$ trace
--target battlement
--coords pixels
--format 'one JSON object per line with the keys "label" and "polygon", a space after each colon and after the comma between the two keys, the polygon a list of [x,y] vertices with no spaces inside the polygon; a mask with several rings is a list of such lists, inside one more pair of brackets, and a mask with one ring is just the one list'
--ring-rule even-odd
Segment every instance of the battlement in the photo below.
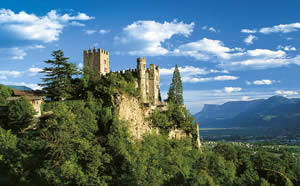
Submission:
{"label": "battlement", "polygon": [[101,75],[105,75],[110,72],[110,68],[109,53],[108,51],[98,48],[99,49],[94,48],[93,50],[89,49],[90,50],[84,50],[84,66],[90,67],[88,68],[93,71],[96,77],[100,77]]}
{"label": "battlement", "polygon": [[98,48],[96,51],[96,48],[92,49],[94,50],[88,49],[89,50],[84,50],[84,55],[91,54],[100,54],[101,53],[102,54],[109,55],[109,52],[103,49]]}

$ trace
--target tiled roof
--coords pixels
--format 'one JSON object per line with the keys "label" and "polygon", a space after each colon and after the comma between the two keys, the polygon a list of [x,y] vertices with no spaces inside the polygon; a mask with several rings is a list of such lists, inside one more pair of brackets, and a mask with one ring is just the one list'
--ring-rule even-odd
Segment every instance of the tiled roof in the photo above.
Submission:
{"label": "tiled roof", "polygon": [[13,90],[13,96],[26,96],[30,97],[37,96],[44,96],[40,93],[42,92],[32,91],[17,90]]}

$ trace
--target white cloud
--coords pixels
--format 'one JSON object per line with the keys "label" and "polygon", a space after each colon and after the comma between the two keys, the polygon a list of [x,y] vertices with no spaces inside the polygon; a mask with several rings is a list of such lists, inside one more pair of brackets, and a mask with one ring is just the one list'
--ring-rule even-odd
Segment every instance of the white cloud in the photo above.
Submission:
{"label": "white cloud", "polygon": [[259,32],[264,34],[277,33],[286,33],[298,31],[300,28],[300,23],[292,23],[290,24],[283,24],[277,25],[270,27],[261,28],[259,31]]}
{"label": "white cloud", "polygon": [[84,27],[86,25],[84,24],[76,21],[72,21],[70,24],[70,25],[75,26]]}
{"label": "white cloud", "polygon": [[83,69],[83,63],[79,63],[77,66],[77,68],[82,69]]}
{"label": "white cloud", "polygon": [[21,76],[23,73],[24,72],[16,71],[0,71],[0,75],[3,76],[16,78]]}
{"label": "white cloud", "polygon": [[[178,67],[179,70],[182,75],[186,74],[190,76],[195,75],[205,75],[211,73],[230,73],[226,70],[222,70],[210,69],[201,68],[190,66],[185,66],[183,67]],[[174,71],[175,68],[174,67],[169,69],[165,68],[161,68],[160,71],[160,75],[172,75]]]}
{"label": "white cloud", "polygon": [[241,100],[244,101],[248,101],[249,100],[249,96],[242,96]]}
{"label": "white cloud", "polygon": [[277,82],[273,80],[263,79],[264,80],[259,80],[253,81],[253,84],[258,85],[270,85],[274,83],[275,82]]}
{"label": "white cloud", "polygon": [[12,55],[13,55],[11,59],[16,60],[23,60],[24,58],[27,54],[23,49],[17,48],[11,48]]}
{"label": "white cloud", "polygon": [[84,30],[85,33],[89,35],[96,33],[96,30]]}
{"label": "white cloud", "polygon": [[[213,73],[221,73],[225,74],[230,73],[226,70],[222,70],[210,69],[201,68],[190,66],[186,66],[184,67],[178,67],[179,70],[182,78],[182,82],[189,83],[195,83],[213,81],[220,81],[235,80],[239,78],[235,76],[219,75],[221,76],[209,77],[196,77],[200,75],[205,75]],[[160,69],[160,75],[163,76],[168,76],[173,74],[175,68],[174,67],[169,69],[165,68]]]}
{"label": "white cloud", "polygon": [[32,67],[31,68],[30,67],[28,71],[30,72],[37,73],[38,73],[42,71],[43,69],[42,68]]}
{"label": "white cloud", "polygon": [[18,48],[20,47],[13,47],[11,48],[0,48],[0,57],[3,61],[6,60],[23,60],[24,58],[27,54],[24,49]]}
{"label": "white cloud", "polygon": [[241,31],[242,33],[246,33],[251,34],[256,33],[256,30],[255,29],[251,30],[249,29],[242,29]]}
{"label": "white cloud", "polygon": [[108,30],[100,29],[99,32],[99,34],[106,34],[110,32],[110,30]]}
{"label": "white cloud", "polygon": [[189,83],[197,83],[201,82],[218,81],[222,81],[235,80],[239,79],[239,77],[233,76],[223,76],[207,77],[203,77],[203,78],[187,76],[183,76],[182,78],[182,82]]}
{"label": "white cloud", "polygon": [[214,32],[217,32],[215,28],[211,27],[207,30]]}
{"label": "white cloud", "polygon": [[191,42],[180,46],[178,48],[174,50],[173,55],[178,55],[189,56],[194,58],[198,60],[206,61],[216,57],[223,59],[230,59],[233,55],[229,52],[235,51],[235,49],[231,49],[227,47],[225,47],[222,41],[217,40],[213,40],[205,38],[202,38],[204,39],[195,42]]}
{"label": "white cloud", "polygon": [[[285,51],[281,50],[260,49],[246,50],[237,47],[231,48],[225,46],[223,42],[219,40],[213,40],[206,38],[201,39],[201,40],[184,44],[181,45],[168,54],[175,56],[186,56],[191,57],[199,61],[208,61],[220,63],[217,66],[224,69],[232,70],[253,69],[259,69],[274,68],[284,66],[291,64],[295,64],[300,65],[300,55],[293,57],[288,56]],[[291,47],[285,47],[286,50],[295,50],[295,48]]]}
{"label": "white cloud", "polygon": [[0,76],[0,80],[4,80],[7,79],[7,76],[1,75]]}
{"label": "white cloud", "polygon": [[203,26],[200,28],[203,30],[207,30],[213,32],[217,32],[217,30],[215,28],[207,26],[207,25]]}
{"label": "white cloud", "polygon": [[239,92],[243,89],[239,87],[224,87],[224,90],[226,93]]}
{"label": "white cloud", "polygon": [[252,35],[248,35],[248,37],[244,39],[244,42],[248,45],[253,44],[253,41],[258,39],[256,36]]}
{"label": "white cloud", "polygon": [[34,67],[32,67],[28,69],[29,75],[30,76],[35,76],[44,69],[40,68]]}
{"label": "white cloud", "polygon": [[42,49],[46,47],[42,45],[35,45],[34,48]]}
{"label": "white cloud", "polygon": [[175,35],[182,35],[188,37],[192,32],[194,27],[194,23],[186,24],[182,22],[177,22],[175,19],[174,21],[161,23],[154,21],[137,21],[125,27],[122,32],[121,36],[115,37],[115,41],[124,45],[128,51],[128,54],[133,55],[141,55],[148,56],[165,55],[169,53],[168,49],[162,47],[162,43],[171,38]]}
{"label": "white cloud", "polygon": [[[59,36],[62,32],[64,27],[67,26],[70,21],[83,21],[93,19],[93,17],[90,17],[83,13],[78,13],[75,17],[69,14],[59,15],[55,10],[51,10],[47,15],[39,17],[34,14],[29,14],[23,11],[16,13],[11,10],[7,9],[0,9],[0,27],[8,33],[13,33],[15,37],[13,38],[16,39],[36,41],[50,42],[58,40]],[[72,25],[72,22],[69,24]]]}
{"label": "white cloud", "polygon": [[281,50],[275,51],[267,49],[257,49],[253,50],[249,50],[245,52],[241,55],[231,59],[232,60],[223,61],[218,65],[221,67],[227,69],[233,70],[250,69],[262,69],[279,67],[288,65],[293,63],[299,65],[300,65],[300,56],[292,57],[292,58],[287,56],[285,52]]}
{"label": "white cloud", "polygon": [[279,45],[278,44],[277,49],[282,49],[286,51],[296,51],[296,48],[291,46],[285,46]]}
{"label": "white cloud", "polygon": [[289,96],[287,95],[295,95],[300,94],[296,91],[290,91],[278,90],[274,92],[277,94]]}
{"label": "white cloud", "polygon": [[283,57],[287,54],[285,52],[281,50],[275,51],[274,51],[267,49],[257,49],[253,50],[249,50],[247,51],[247,55],[254,57],[260,57],[277,58]]}

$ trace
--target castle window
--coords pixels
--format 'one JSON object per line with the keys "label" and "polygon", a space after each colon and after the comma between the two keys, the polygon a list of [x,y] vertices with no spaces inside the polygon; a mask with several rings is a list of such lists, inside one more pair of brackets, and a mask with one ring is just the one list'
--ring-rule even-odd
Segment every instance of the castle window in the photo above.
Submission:
{"label": "castle window", "polygon": [[106,60],[104,60],[104,64],[106,64]]}
{"label": "castle window", "polygon": [[106,73],[107,71],[108,73],[108,68],[104,68]]}
{"label": "castle window", "polygon": [[145,63],[144,65],[143,65],[145,69],[146,67]]}

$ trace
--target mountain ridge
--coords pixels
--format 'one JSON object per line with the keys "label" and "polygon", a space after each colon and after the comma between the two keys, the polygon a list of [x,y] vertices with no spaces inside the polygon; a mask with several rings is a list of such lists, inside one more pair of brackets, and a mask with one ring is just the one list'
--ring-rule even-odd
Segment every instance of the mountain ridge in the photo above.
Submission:
{"label": "mountain ridge", "polygon": [[195,119],[199,122],[200,127],[205,128],[217,128],[244,127],[248,128],[259,127],[271,127],[280,128],[284,127],[289,128],[297,128],[297,123],[300,119],[300,98],[295,98],[289,99],[285,97],[279,96],[273,96],[267,99],[261,99],[250,101],[239,101],[227,102],[221,105],[205,105],[201,112],[194,114]]}

